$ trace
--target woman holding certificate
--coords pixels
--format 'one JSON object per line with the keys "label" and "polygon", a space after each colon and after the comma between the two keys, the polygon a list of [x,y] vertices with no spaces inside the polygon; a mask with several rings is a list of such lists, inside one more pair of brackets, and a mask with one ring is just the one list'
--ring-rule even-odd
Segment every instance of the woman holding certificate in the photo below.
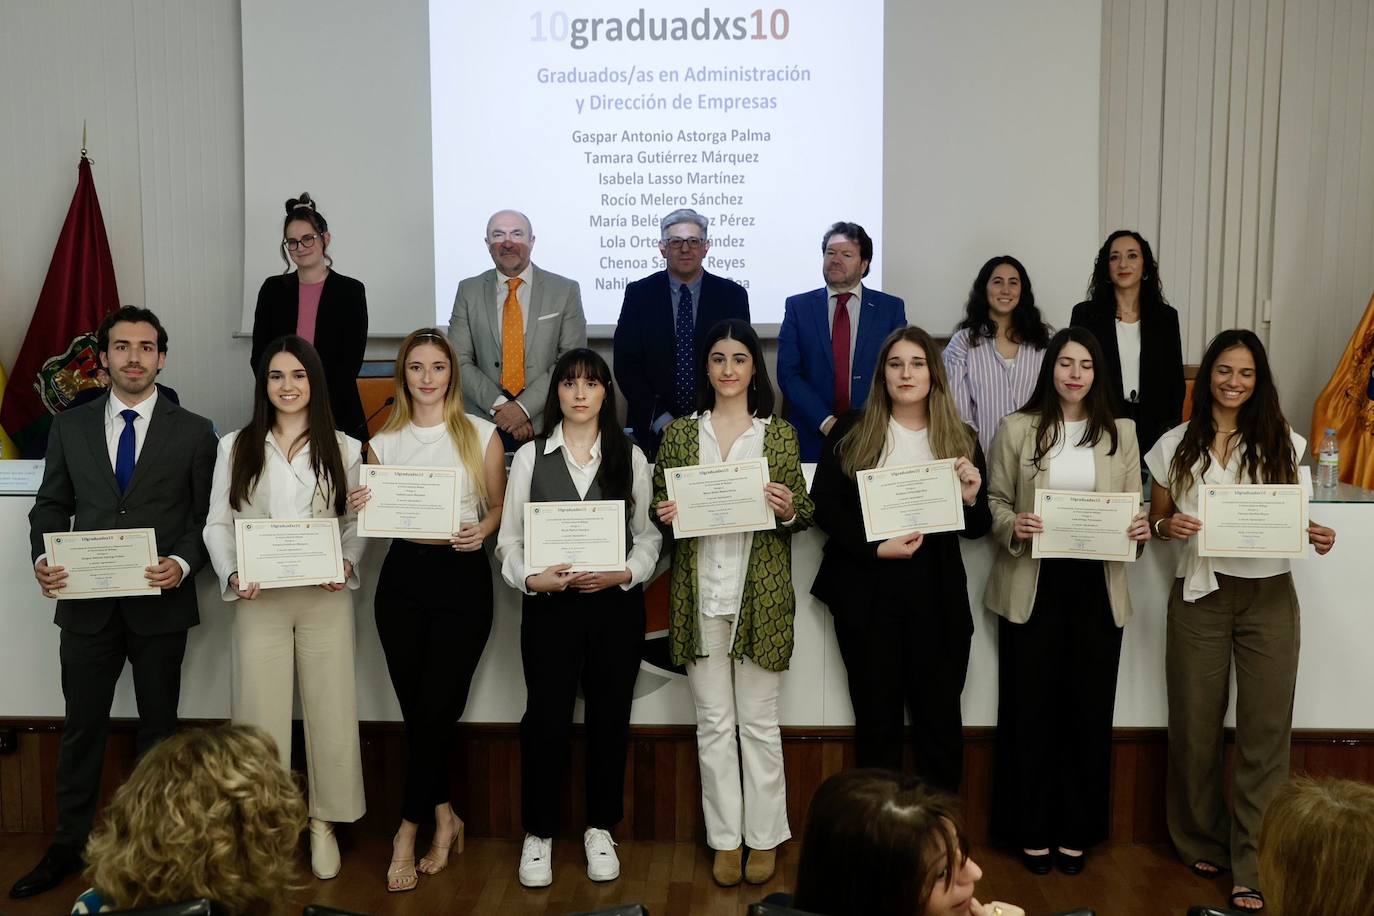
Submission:
{"label": "woman holding certificate", "polygon": [[[958,536],[980,538],[991,526],[981,453],[975,432],[959,418],[936,343],[923,329],[909,326],[892,332],[883,344],[865,407],[840,419],[830,433],[812,485],[816,522],[829,536],[811,593],[831,609],[854,710],[858,766],[902,770],[904,710],[909,708],[916,745],[917,772],[924,780],[948,792],[957,792],[962,778],[963,749],[960,698],[966,677],[973,626]],[[894,489],[887,522],[866,511],[861,488],[877,471],[934,473],[941,486],[920,489],[931,519],[902,524],[913,504]],[[869,529],[873,527],[901,530],[890,537]],[[944,514],[943,524],[929,523]]]}
{"label": "woman holding certificate", "polygon": [[[1125,562],[1150,535],[1144,513],[1139,511],[1140,463],[1133,422],[1114,418],[1108,387],[1095,374],[1102,352],[1091,332],[1072,326],[1051,338],[1035,389],[1024,407],[1004,420],[993,444],[989,496],[998,551],[984,597],[984,604],[999,616],[999,702],[992,824],[994,834],[1022,848],[1023,863],[1036,874],[1048,873],[1054,861],[1067,875],[1081,872],[1086,848],[1106,838],[1109,810],[1111,733],[1122,630],[1131,614]],[[1110,518],[1107,529],[1063,540],[1036,491],[1053,491],[1053,498],[1092,506],[1086,518]],[[1045,538],[1070,548],[1051,552],[1053,558],[1039,558]]]}
{"label": "woman holding certificate", "polygon": [[[774,874],[777,846],[789,837],[778,703],[782,676],[792,654],[795,599],[791,575],[791,534],[809,527],[814,508],[802,473],[797,430],[773,414],[774,396],[757,336],[748,322],[728,319],[709,330],[701,354],[696,413],[673,421],[664,430],[655,468],[655,511],[664,526],[679,521],[680,501],[732,506],[730,514],[703,513],[717,533],[688,537],[679,527],[670,584],[670,644],[673,663],[684,665],[696,709],[698,747],[708,844],[715,850],[713,876],[720,885],[766,882]],[[726,470],[734,480],[716,474],[702,491],[669,490],[683,476],[674,469]],[[750,851],[746,867],[742,860],[745,845]]]}
{"label": "woman holding certificate", "polygon": [[239,601],[234,614],[235,667],[232,712],[234,722],[261,726],[274,738],[284,766],[290,766],[293,681],[297,672],[305,729],[312,870],[321,880],[336,876],[341,865],[332,823],[356,821],[365,812],[354,675],[354,610],[349,590],[359,587],[354,571],[364,548],[356,533],[356,517],[347,511],[347,493],[358,484],[361,443],[335,431],[323,367],[313,346],[300,337],[286,336],[267,344],[258,367],[251,423],[220,439],[204,539],[227,601]]}
{"label": "woman holding certificate", "polygon": [[[1210,497],[1238,484],[1311,485],[1298,467],[1306,442],[1285,421],[1263,345],[1252,331],[1222,331],[1210,343],[1199,366],[1189,421],[1166,432],[1145,457],[1153,479],[1150,519],[1159,539],[1182,541],[1168,607],[1165,665],[1169,707],[1169,768],[1167,811],[1171,837],[1181,857],[1198,874],[1208,878],[1232,869],[1235,879],[1231,902],[1236,909],[1261,909],[1256,843],[1266,805],[1288,777],[1293,700],[1299,652],[1299,609],[1291,578],[1289,540],[1323,555],[1334,545],[1334,530],[1302,519],[1305,501],[1298,493],[1294,511],[1267,517],[1264,525],[1274,536],[1243,551],[1208,549],[1208,534],[1219,543],[1228,529],[1219,503],[1210,524]],[[1232,817],[1223,794],[1223,716],[1227,707],[1232,656],[1236,674],[1236,745]],[[1265,506],[1250,504],[1248,511],[1259,512]]]}
{"label": "woman holding certificate", "polygon": [[[454,521],[445,526],[448,538],[394,536],[380,573],[374,602],[379,636],[407,730],[407,763],[400,826],[393,840],[393,857],[386,877],[389,892],[416,888],[415,844],[418,824],[433,817],[434,829],[430,850],[418,863],[418,872],[434,876],[446,867],[451,847],[463,848],[463,823],[454,812],[449,795],[449,760],[454,725],[463,713],[474,673],[490,634],[493,617],[491,569],[482,545],[499,528],[506,481],[503,449],[494,424],[484,418],[465,415],[458,364],[447,339],[438,329],[426,328],[410,333],[399,349],[394,372],[394,407],[384,426],[369,443],[372,459],[364,478],[379,488],[388,484],[369,472],[411,465],[448,484],[436,469],[453,469],[457,474],[441,514]],[[405,523],[406,516],[387,511],[401,500],[373,499],[374,488],[362,485],[349,494],[349,510],[364,512],[365,535],[379,513],[381,528]]]}
{"label": "woman holding certificate", "polygon": [[648,516],[653,489],[645,456],[624,434],[618,421],[610,370],[603,358],[590,349],[578,348],[563,354],[552,369],[542,434],[519,449],[513,458],[496,550],[505,581],[524,593],[520,642],[528,704],[521,722],[523,844],[518,879],[527,887],[545,887],[552,882],[551,844],[560,819],[559,803],[566,770],[573,713],[579,685],[585,702],[587,827],[584,833],[588,877],[596,882],[614,880],[620,869],[610,832],[622,818],[629,717],[646,625],[642,585],[653,573],[663,538]]}

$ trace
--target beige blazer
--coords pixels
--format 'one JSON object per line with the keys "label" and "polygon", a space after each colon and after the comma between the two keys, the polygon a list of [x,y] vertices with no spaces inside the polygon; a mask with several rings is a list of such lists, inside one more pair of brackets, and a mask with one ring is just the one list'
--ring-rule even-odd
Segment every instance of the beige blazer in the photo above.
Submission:
{"label": "beige blazer", "polygon": [[[1018,542],[1012,533],[1016,514],[1034,511],[1036,488],[1047,485],[1048,461],[1043,470],[1031,463],[1039,419],[1029,414],[1012,413],[1002,421],[993,443],[989,466],[988,500],[992,515],[992,537],[1003,549],[998,552],[984,595],[985,606],[1018,625],[1030,619],[1036,594],[1040,561],[1031,557],[1029,542]],[[1138,445],[1133,420],[1117,419],[1118,445],[1115,454],[1108,455],[1111,437],[1104,435],[1094,447],[1095,490],[1102,492],[1140,492],[1142,486]],[[1124,626],[1132,612],[1124,562],[1103,562],[1112,615],[1118,628]]]}

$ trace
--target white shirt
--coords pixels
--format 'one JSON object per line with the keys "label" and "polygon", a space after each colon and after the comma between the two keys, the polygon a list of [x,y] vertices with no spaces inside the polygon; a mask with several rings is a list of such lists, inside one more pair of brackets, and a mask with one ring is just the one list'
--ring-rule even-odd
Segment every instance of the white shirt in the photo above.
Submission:
{"label": "white shirt", "polygon": [[[534,594],[525,587],[525,577],[543,570],[526,570],[524,562],[524,507],[528,503],[538,442],[532,441],[521,446],[512,459],[496,550],[503,577],[510,586],[528,594]],[[661,549],[662,535],[649,520],[648,511],[652,496],[652,487],[647,462],[641,450],[632,444],[632,495],[634,504],[629,525],[633,543],[627,554],[626,567],[632,579],[621,587],[626,590],[644,582],[652,575]],[[599,469],[601,458],[601,438],[599,434],[592,447],[590,459],[586,465],[579,465],[565,446],[561,422],[556,426],[543,445],[545,455],[561,449],[564,461],[579,495],[584,498]]]}
{"label": "white shirt", "polygon": [[886,439],[879,467],[901,467],[906,465],[927,463],[936,460],[929,444],[928,428],[917,430],[911,430],[890,417]]}
{"label": "white shirt", "polygon": [[[1289,559],[1234,558],[1200,557],[1198,553],[1199,537],[1195,535],[1180,544],[1175,575],[1184,579],[1184,601],[1191,603],[1220,587],[1215,577],[1217,573],[1239,578],[1266,578],[1290,572],[1291,567]],[[1174,455],[1182,441],[1187,427],[1186,422],[1164,433],[1146,455],[1145,461],[1155,481],[1166,487]],[[1206,484],[1225,485],[1257,482],[1240,479],[1243,445],[1235,447],[1226,468],[1221,467],[1214,453],[1202,481]],[[1198,515],[1197,476],[1201,460],[1194,467],[1194,484],[1187,490],[1174,496],[1176,510],[1194,517]],[[1302,436],[1289,430],[1296,461],[1302,461],[1307,442]],[[1311,472],[1309,467],[1299,467],[1299,482],[1311,491]]]}
{"label": "white shirt", "polygon": [[[308,519],[314,516],[314,497],[318,482],[311,468],[309,445],[303,447],[289,461],[270,432],[266,434],[264,468],[255,488],[255,497],[266,485],[269,498],[266,508],[270,519]],[[238,566],[234,522],[237,514],[229,504],[232,447],[242,429],[223,436],[219,443],[204,538],[211,562],[220,579],[224,601],[238,600],[238,595],[228,583]],[[357,534],[356,513],[349,513],[339,518],[342,557],[353,565],[353,573],[346,582],[350,590],[359,588],[357,568],[364,549],[364,542]],[[361,460],[361,443],[341,433],[336,433],[345,470],[344,488],[349,491],[358,485]]]}
{"label": "white shirt", "polygon": [[1134,402],[1139,400],[1140,376],[1140,322],[1128,323],[1118,319],[1115,323],[1117,344],[1120,357],[1122,390],[1125,401]]}
{"label": "white shirt", "polygon": [[[710,535],[699,538],[698,551],[698,591],[700,612],[706,617],[723,617],[738,614],[752,546],[753,532]],[[732,443],[728,453],[723,455],[710,420],[710,410],[698,416],[699,430],[699,462],[703,465],[763,458],[764,431],[772,418],[753,418],[752,424]]]}
{"label": "white shirt", "polygon": [[[472,481],[445,424],[432,427],[418,427],[413,422],[398,430],[380,432],[369,441],[374,464],[455,468],[458,473],[458,490],[461,499],[460,522],[464,524],[474,524],[479,521],[482,513]],[[468,414],[467,418],[476,428],[480,455],[484,456],[497,427],[485,419]]]}
{"label": "white shirt", "polygon": [[1087,428],[1087,420],[1064,422],[1061,427],[1059,440],[1046,458],[1048,462],[1048,489],[1095,491],[1095,465],[1092,445],[1079,445]]}

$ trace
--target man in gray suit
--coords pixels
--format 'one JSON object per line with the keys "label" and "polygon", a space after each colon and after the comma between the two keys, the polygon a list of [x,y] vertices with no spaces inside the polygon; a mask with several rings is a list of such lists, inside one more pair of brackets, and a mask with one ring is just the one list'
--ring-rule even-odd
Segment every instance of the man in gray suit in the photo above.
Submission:
{"label": "man in gray suit", "polygon": [[508,450],[532,438],[541,427],[552,367],[562,353],[586,345],[586,323],[577,282],[534,266],[529,258],[535,240],[528,217],[516,211],[506,209],[493,214],[487,224],[485,241],[495,268],[460,281],[449,326],[449,337],[457,355],[467,411],[492,416]]}
{"label": "man in gray suit", "polygon": [[[57,599],[55,621],[60,629],[60,658],[65,717],[56,773],[57,831],[39,866],[15,883],[10,897],[28,897],[55,887],[81,866],[81,855],[96,812],[112,701],[125,661],[130,662],[140,721],[136,743],[140,754],[176,730],[182,664],[189,628],[199,623],[195,574],[208,560],[201,533],[206,521],[217,443],[209,420],[184,409],[159,391],[154,380],[166,361],[167,334],[151,311],[127,306],[106,317],[97,331],[98,356],[110,379],[109,393],[55,416],[49,435],[44,476],[29,516],[35,576],[45,597]],[[157,562],[144,570],[148,584],[161,588],[161,594],[139,597],[62,599],[69,572],[46,561],[44,533],[152,527],[156,537]]]}

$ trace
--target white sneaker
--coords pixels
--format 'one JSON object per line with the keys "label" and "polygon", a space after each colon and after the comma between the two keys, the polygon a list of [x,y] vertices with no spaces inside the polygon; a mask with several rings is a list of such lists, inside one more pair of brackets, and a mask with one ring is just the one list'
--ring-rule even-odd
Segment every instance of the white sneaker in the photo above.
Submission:
{"label": "white sneaker", "polygon": [[552,883],[551,853],[552,839],[526,834],[523,842],[519,870],[519,882],[526,887],[546,887]]}
{"label": "white sneaker", "polygon": [[609,881],[617,879],[620,873],[620,864],[614,848],[616,846],[608,830],[588,827],[584,834],[584,844],[587,860],[587,876],[594,881]]}

